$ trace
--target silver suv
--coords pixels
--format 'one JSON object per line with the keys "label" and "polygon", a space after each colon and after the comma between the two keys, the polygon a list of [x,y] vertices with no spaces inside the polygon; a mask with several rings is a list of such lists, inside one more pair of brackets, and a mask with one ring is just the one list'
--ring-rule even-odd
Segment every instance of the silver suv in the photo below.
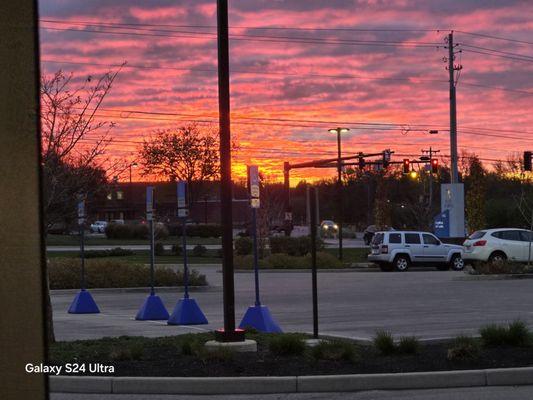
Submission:
{"label": "silver suv", "polygon": [[440,270],[452,269],[458,271],[464,269],[464,262],[462,258],[463,247],[461,246],[442,243],[438,238],[431,233],[427,232],[409,231],[388,231],[384,232],[376,232],[371,243],[371,254],[368,255],[368,260],[379,265],[382,271],[391,271],[395,269],[398,271],[406,271],[410,265],[422,265],[435,266]]}

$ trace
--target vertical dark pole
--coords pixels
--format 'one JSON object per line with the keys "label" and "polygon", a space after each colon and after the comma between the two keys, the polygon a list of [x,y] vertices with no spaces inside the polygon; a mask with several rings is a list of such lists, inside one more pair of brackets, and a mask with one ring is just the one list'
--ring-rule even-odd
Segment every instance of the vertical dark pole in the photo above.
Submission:
{"label": "vertical dark pole", "polygon": [[312,271],[312,290],[313,312],[313,337],[318,340],[318,310],[317,287],[317,273],[316,250],[317,225],[316,212],[316,187],[310,187],[308,191],[310,207],[310,217],[311,249]]}
{"label": "vertical dark pole", "polygon": [[450,143],[451,165],[451,183],[458,183],[458,164],[457,141],[457,131],[456,108],[456,91],[454,73],[455,69],[454,64],[454,53],[453,32],[448,35],[448,48],[449,52],[448,59],[450,102]]}
{"label": "vertical dark pole", "polygon": [[85,239],[84,226],[84,221],[80,221],[80,227],[79,225],[80,233],[80,247],[81,269],[81,290],[85,290],[86,289],[85,268],[85,262],[84,249],[85,245],[84,243]]}
{"label": "vertical dark pole", "polygon": [[253,242],[254,262],[255,284],[255,298],[256,296],[255,304],[257,307],[261,305],[260,301],[259,284],[258,257],[257,228],[257,212],[256,208],[252,208],[252,220]]}
{"label": "vertical dark pole", "polygon": [[339,260],[343,260],[343,245],[342,230],[343,226],[342,222],[344,217],[343,206],[343,196],[342,175],[342,171],[341,162],[342,164],[341,155],[341,129],[337,127],[337,135],[338,155],[337,166],[338,178],[337,185],[338,205],[339,209],[338,212],[339,216],[338,227],[338,237],[339,245],[338,256]]}
{"label": "vertical dark pole", "polygon": [[290,162],[284,162],[284,187],[283,185],[284,190],[285,214],[284,220],[285,228],[285,235],[290,236],[292,228],[292,211],[290,203]]}
{"label": "vertical dark pole", "polygon": [[218,50],[218,73],[219,107],[220,150],[221,178],[221,210],[223,263],[223,298],[224,320],[224,331],[219,338],[224,341],[235,341],[235,309],[234,286],[232,204],[231,157],[230,109],[229,64],[228,8],[228,0],[217,0],[217,28]]}
{"label": "vertical dark pole", "polygon": [[154,227],[153,216],[154,215],[150,216],[149,224],[150,234],[150,278],[151,292],[150,290],[151,295],[155,295],[154,284],[154,279],[155,257],[155,243]]}
{"label": "vertical dark pole", "polygon": [[204,223],[207,224],[208,222],[208,207],[207,202],[208,198],[206,195],[204,198]]}
{"label": "vertical dark pole", "polygon": [[185,217],[182,221],[182,239],[183,253],[184,275],[184,289],[185,291],[184,296],[185,298],[189,298],[189,292],[188,288],[189,282],[188,259],[187,255],[187,251],[186,228],[186,219]]}

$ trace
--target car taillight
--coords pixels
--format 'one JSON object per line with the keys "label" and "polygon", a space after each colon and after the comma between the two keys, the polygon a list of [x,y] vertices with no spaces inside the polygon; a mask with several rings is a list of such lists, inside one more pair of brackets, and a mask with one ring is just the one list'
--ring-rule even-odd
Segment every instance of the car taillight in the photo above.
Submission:
{"label": "car taillight", "polygon": [[388,252],[388,245],[382,245],[381,248],[381,253],[383,254],[387,254]]}
{"label": "car taillight", "polygon": [[475,242],[474,241],[473,246],[477,247],[480,246],[485,246],[487,242],[486,240],[480,240]]}

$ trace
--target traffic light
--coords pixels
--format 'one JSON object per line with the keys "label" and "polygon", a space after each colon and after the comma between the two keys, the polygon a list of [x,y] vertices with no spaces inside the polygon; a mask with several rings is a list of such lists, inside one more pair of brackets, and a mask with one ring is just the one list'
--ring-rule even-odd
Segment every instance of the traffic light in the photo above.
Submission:
{"label": "traffic light", "polygon": [[410,170],[410,160],[408,159],[403,159],[403,174],[409,174]]}
{"label": "traffic light", "polygon": [[435,174],[438,173],[438,159],[431,159],[431,172]]}
{"label": "traffic light", "polygon": [[389,165],[390,160],[391,156],[391,151],[389,150],[384,150],[382,154],[382,160],[383,168],[387,168]]}
{"label": "traffic light", "polygon": [[530,151],[525,151],[524,154],[524,170],[527,171],[532,171],[532,152]]}
{"label": "traffic light", "polygon": [[359,169],[363,170],[366,164],[365,159],[363,157],[359,157],[358,162]]}

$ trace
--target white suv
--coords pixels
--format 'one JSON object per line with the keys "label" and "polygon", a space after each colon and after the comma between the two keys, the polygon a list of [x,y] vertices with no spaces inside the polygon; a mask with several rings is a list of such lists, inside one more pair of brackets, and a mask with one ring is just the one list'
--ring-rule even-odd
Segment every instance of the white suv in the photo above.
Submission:
{"label": "white suv", "polygon": [[94,233],[104,233],[108,224],[106,221],[95,221],[94,223],[90,225],[90,231]]}
{"label": "white suv", "polygon": [[438,238],[431,233],[414,231],[388,231],[386,232],[376,232],[371,243],[371,253],[368,257],[368,260],[379,265],[382,271],[390,271],[394,269],[398,271],[406,271],[412,264],[436,266],[440,270],[446,270],[451,268],[457,271],[464,269],[464,262],[462,258],[462,246],[447,244],[442,243]]}
{"label": "white suv", "polygon": [[528,230],[513,228],[500,228],[498,229],[491,229],[476,231],[464,242],[464,252],[463,256],[466,261],[471,263],[480,262],[495,262],[508,260],[527,263],[528,259],[533,260],[533,246],[531,243],[533,240],[533,232]]}

